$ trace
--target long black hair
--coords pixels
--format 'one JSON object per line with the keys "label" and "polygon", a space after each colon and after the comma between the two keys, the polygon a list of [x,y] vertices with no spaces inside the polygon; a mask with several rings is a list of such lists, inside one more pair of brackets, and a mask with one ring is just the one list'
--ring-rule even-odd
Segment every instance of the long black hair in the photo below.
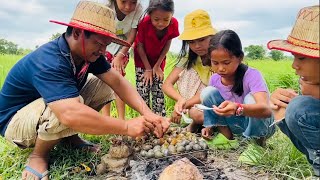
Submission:
{"label": "long black hair", "polygon": [[[198,56],[199,55],[194,52],[193,52],[191,48],[190,48],[187,40],[183,40],[182,43],[182,47],[178,55],[177,60],[177,64],[184,58],[187,56],[187,59],[186,64],[183,65],[188,69],[192,68],[195,64],[197,60]],[[207,58],[203,60],[203,65],[208,66],[210,66],[211,63],[209,57],[205,57]],[[209,38],[213,36],[214,35],[209,35]]]}
{"label": "long black hair", "polygon": [[187,59],[186,64],[183,65],[188,69],[190,69],[196,62],[198,55],[189,48],[188,42],[185,40],[183,40],[182,43],[182,47],[178,55],[177,60],[178,58],[177,65],[181,60],[181,59],[186,57],[188,55]]}
{"label": "long black hair", "polygon": [[[244,56],[244,51],[243,53],[241,41],[239,37],[234,31],[230,30],[224,30],[219,32],[212,37],[210,41],[209,49],[208,50],[208,54],[211,54],[212,51],[222,47],[223,48],[232,56],[234,56],[242,60]],[[235,75],[234,84],[231,90],[233,92],[239,96],[243,95],[243,78],[248,68],[248,66],[242,63],[240,63],[236,70]]]}

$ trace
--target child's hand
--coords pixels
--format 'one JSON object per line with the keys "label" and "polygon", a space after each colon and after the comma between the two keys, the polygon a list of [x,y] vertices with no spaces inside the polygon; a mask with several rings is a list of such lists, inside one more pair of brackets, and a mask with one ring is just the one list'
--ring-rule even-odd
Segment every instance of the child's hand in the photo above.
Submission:
{"label": "child's hand", "polygon": [[270,100],[270,104],[271,108],[275,110],[275,109],[282,108],[280,107],[286,108],[288,104],[292,99],[298,95],[294,90],[290,89],[286,89],[278,88],[271,94]]}
{"label": "child's hand", "polygon": [[124,69],[123,56],[119,55],[120,56],[115,56],[112,62],[112,67],[116,70],[117,70],[121,75]]}
{"label": "child's hand", "polygon": [[171,117],[170,121],[177,124],[180,124],[181,117],[180,113],[179,115],[176,111],[173,111]]}
{"label": "child's hand", "polygon": [[153,82],[152,75],[152,70],[145,70],[145,71],[142,77],[143,79],[143,84],[148,85],[152,85],[152,80]]}
{"label": "child's hand", "polygon": [[237,106],[238,107],[236,103],[229,101],[225,101],[221,103],[218,107],[214,105],[213,108],[214,108],[213,110],[217,115],[229,117],[229,116],[233,116],[234,115],[236,110],[237,110]]}
{"label": "child's hand", "polygon": [[176,113],[181,115],[182,112],[186,104],[186,100],[183,98],[179,98],[174,107],[174,110]]}
{"label": "child's hand", "polygon": [[285,116],[286,109],[283,107],[281,107],[279,108],[271,110],[273,111],[273,113],[275,121],[278,121],[284,118]]}
{"label": "child's hand", "polygon": [[204,139],[211,140],[212,138],[213,131],[212,127],[206,127],[201,130],[201,134]]}
{"label": "child's hand", "polygon": [[159,81],[163,81],[164,77],[164,74],[162,70],[159,66],[155,65],[153,68],[153,76],[158,78]]}

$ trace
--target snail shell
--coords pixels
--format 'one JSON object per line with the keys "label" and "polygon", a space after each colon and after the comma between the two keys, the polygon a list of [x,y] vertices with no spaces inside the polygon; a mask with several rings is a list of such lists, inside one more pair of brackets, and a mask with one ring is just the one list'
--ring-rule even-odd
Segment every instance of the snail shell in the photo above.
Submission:
{"label": "snail shell", "polygon": [[179,146],[176,148],[178,153],[184,152],[185,151],[185,147],[181,146]]}
{"label": "snail shell", "polygon": [[156,158],[160,158],[164,156],[164,154],[163,153],[159,151],[155,151],[154,154],[154,155]]}
{"label": "snail shell", "polygon": [[141,149],[139,146],[135,146],[134,149],[135,152],[139,152]]}
{"label": "snail shell", "polygon": [[154,157],[154,151],[152,149],[148,151],[146,155],[146,157],[150,158]]}
{"label": "snail shell", "polygon": [[202,149],[207,149],[208,146],[207,146],[206,142],[202,141],[200,141],[199,144],[200,145]]}
{"label": "snail shell", "polygon": [[193,147],[190,145],[186,145],[185,150],[187,151],[191,151]]}
{"label": "snail shell", "polygon": [[160,145],[156,145],[153,149],[155,151],[160,151],[161,150],[161,146]]}
{"label": "snail shell", "polygon": [[160,139],[154,139],[152,142],[152,144],[157,145],[161,144],[160,143]]}
{"label": "snail shell", "polygon": [[201,146],[199,144],[195,144],[194,146],[193,144],[193,149],[196,150],[201,150]]}
{"label": "snail shell", "polygon": [[152,146],[148,144],[146,144],[142,146],[142,149],[147,151],[153,148],[152,147]]}
{"label": "snail shell", "polygon": [[147,153],[148,152],[144,150],[143,149],[140,153],[141,156],[146,157]]}
{"label": "snail shell", "polygon": [[176,149],[175,146],[171,145],[168,147],[169,154],[175,154],[176,153]]}

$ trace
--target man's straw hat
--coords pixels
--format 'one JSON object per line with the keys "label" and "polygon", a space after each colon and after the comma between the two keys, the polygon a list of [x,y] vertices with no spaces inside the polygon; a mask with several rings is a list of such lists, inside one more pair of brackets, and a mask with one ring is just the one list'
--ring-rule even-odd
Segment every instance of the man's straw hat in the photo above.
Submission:
{"label": "man's straw hat", "polygon": [[179,37],[180,40],[192,40],[197,39],[208,36],[209,35],[213,35],[217,33],[217,30],[213,28],[212,24],[211,23],[210,17],[208,13],[205,11],[200,9],[192,12],[185,16],[184,21],[184,30]]}
{"label": "man's straw hat", "polygon": [[302,55],[313,58],[320,58],[319,33],[319,6],[312,6],[310,7],[306,7],[300,10],[298,14],[296,22],[292,30],[290,35],[288,36],[287,40],[276,40],[270,41],[267,45],[269,49],[275,49],[290,52],[297,54]]}
{"label": "man's straw hat", "polygon": [[69,23],[65,23],[53,20],[49,20],[51,22],[72,27],[81,29],[100,34],[111,38],[113,42],[122,45],[126,46],[130,46],[127,42],[118,38],[115,34],[116,30],[115,19],[115,14],[113,10],[102,4],[96,2],[86,1],[80,1],[77,6],[71,19]]}

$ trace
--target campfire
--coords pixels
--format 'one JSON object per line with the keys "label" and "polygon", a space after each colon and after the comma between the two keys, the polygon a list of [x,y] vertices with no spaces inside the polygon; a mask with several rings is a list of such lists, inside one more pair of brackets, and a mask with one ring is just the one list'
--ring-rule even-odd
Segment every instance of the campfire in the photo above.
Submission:
{"label": "campfire", "polygon": [[108,154],[102,157],[102,162],[98,167],[99,169],[98,174],[102,174],[108,172],[110,176],[122,174],[122,177],[129,179],[140,180],[162,180],[167,178],[174,179],[194,180],[203,179],[213,180],[220,179],[227,179],[222,170],[211,167],[207,159],[208,152],[207,145],[203,139],[199,135],[185,131],[178,127],[171,127],[161,140],[151,136],[142,137],[137,139],[133,139],[125,137],[117,137],[112,140],[112,145]]}

